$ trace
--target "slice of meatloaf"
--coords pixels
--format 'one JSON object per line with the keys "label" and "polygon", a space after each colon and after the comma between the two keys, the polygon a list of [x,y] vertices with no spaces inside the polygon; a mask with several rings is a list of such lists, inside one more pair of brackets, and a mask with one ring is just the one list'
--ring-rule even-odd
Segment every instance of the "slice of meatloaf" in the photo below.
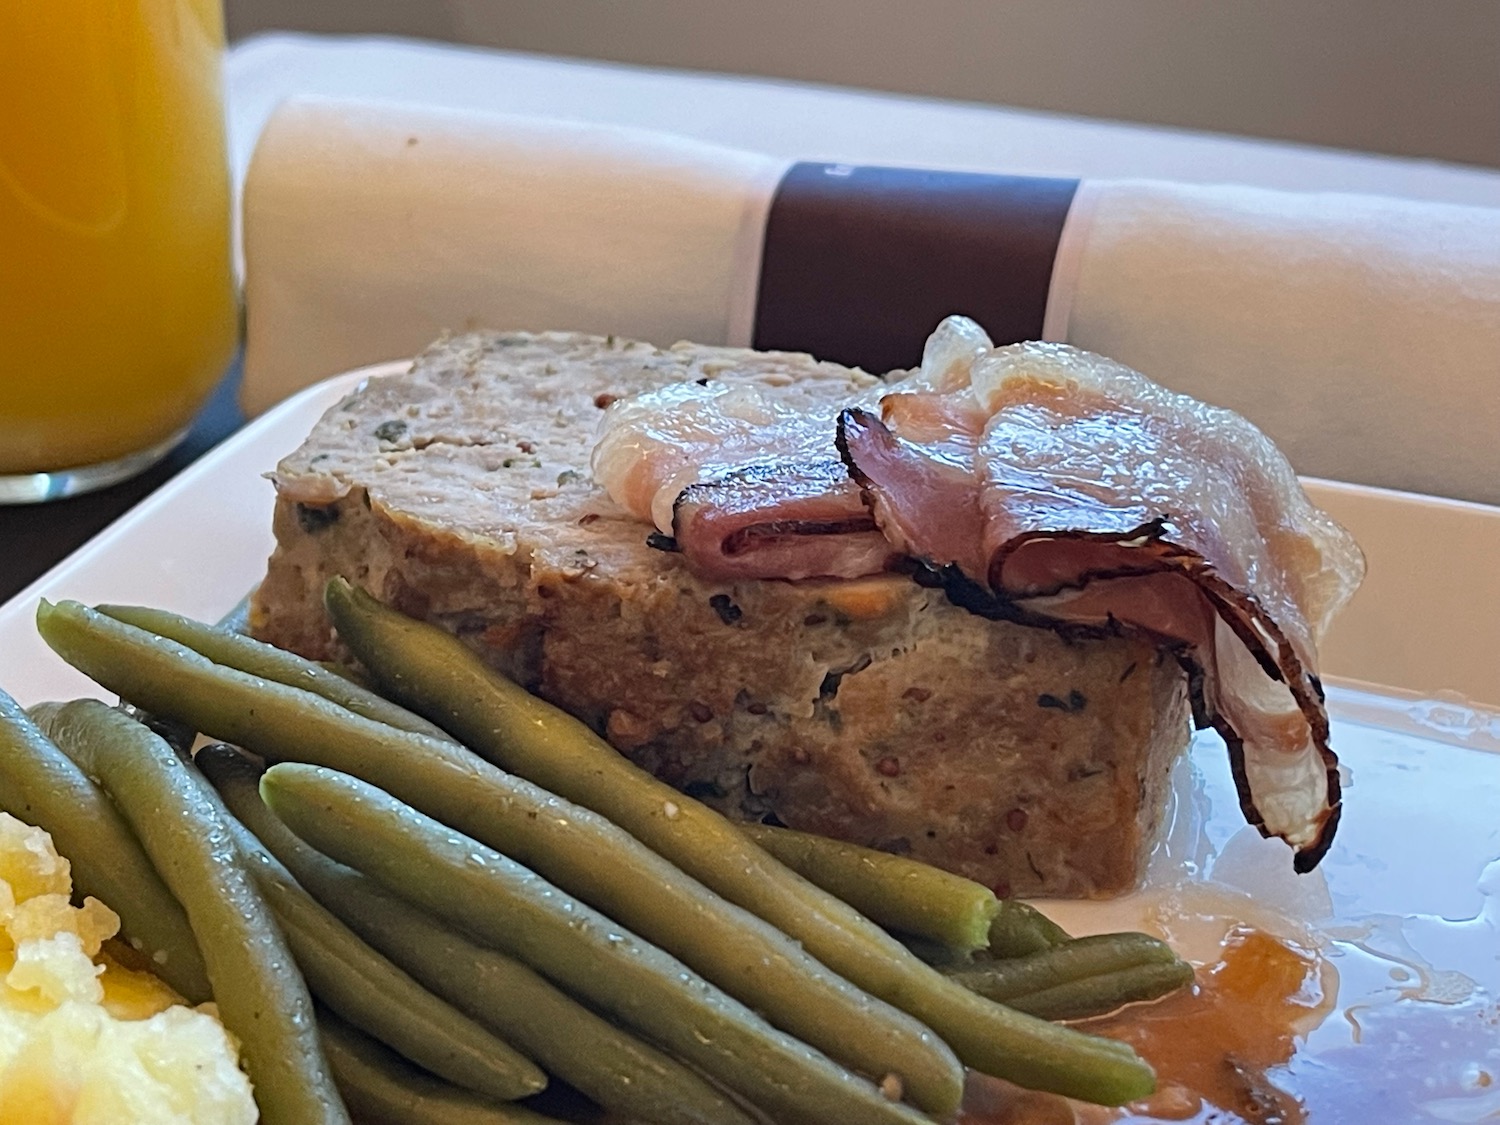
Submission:
{"label": "slice of meatloaf", "polygon": [[319,600],[326,579],[342,574],[392,605],[454,631],[490,662],[601,730],[622,754],[735,817],[767,819],[928,860],[1018,895],[1097,896],[1119,892],[1136,882],[1161,821],[1171,763],[1187,742],[1188,721],[1183,674],[1146,642],[1123,638],[1071,643],[1048,631],[980,619],[898,575],[848,581],[703,583],[675,555],[646,544],[651,529],[620,511],[591,480],[589,459],[599,415],[614,397],[687,379],[747,379],[785,386],[830,410],[873,377],[802,356],[683,345],[670,348],[578,335],[472,334],[438,343],[405,375],[373,380],[333,408],[277,470],[276,548],[253,609],[257,635],[317,659],[341,656]]}

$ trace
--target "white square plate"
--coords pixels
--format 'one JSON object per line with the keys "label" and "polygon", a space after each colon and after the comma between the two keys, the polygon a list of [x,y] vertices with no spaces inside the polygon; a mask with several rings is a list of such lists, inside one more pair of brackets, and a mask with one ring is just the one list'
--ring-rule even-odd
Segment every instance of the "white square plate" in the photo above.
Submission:
{"label": "white square plate", "polygon": [[[1189,955],[1203,955],[1232,924],[1251,923],[1319,945],[1341,979],[1337,1001],[1291,1064],[1313,1123],[1500,1120],[1500,805],[1500,713],[1429,693],[1441,688],[1500,703],[1500,532],[1500,510],[1313,480],[1311,495],[1353,529],[1368,553],[1372,576],[1329,645],[1325,668],[1347,679],[1401,684],[1405,691],[1334,683],[1329,690],[1335,743],[1351,775],[1339,840],[1316,873],[1293,877],[1285,846],[1261,840],[1241,819],[1219,741],[1200,735],[1177,776],[1171,825],[1145,890],[1112,903],[1053,903],[1048,911],[1077,933],[1116,928],[1168,929]],[[49,652],[32,627],[38,598],[144,603],[211,620],[227,612],[261,577],[271,548],[272,488],[262,477],[303,438],[321,413],[367,376],[405,369],[396,362],[349,373],[308,389],[264,415],[196,463],[0,609],[0,685],[25,703],[98,691]]]}

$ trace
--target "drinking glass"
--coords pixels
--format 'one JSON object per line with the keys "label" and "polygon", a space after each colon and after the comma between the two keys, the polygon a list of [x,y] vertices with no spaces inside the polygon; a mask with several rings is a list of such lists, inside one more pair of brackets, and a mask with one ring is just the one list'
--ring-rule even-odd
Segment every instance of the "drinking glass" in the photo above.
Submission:
{"label": "drinking glass", "polygon": [[229,193],[221,90],[222,16],[218,0],[0,0],[0,503],[45,500],[111,484],[145,468],[169,452],[226,368],[237,339],[237,311],[231,270]]}

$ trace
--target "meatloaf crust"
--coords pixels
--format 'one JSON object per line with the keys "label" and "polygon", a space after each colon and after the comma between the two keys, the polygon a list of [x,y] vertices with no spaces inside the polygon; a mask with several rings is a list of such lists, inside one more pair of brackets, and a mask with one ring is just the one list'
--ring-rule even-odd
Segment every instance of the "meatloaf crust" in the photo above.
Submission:
{"label": "meatloaf crust", "polygon": [[1134,886],[1161,823],[1170,768],[1189,735],[1186,693],[1181,670],[1144,640],[1122,637],[1073,643],[1045,630],[980,619],[898,575],[848,581],[705,583],[688,572],[678,555],[646,545],[651,529],[617,508],[591,479],[589,459],[599,416],[613,398],[686,379],[747,380],[774,385],[830,411],[873,377],[797,355],[680,345],[670,348],[582,335],[478,333],[438,342],[404,375],[374,379],[330,410],[276,473],[275,550],[252,610],[256,635],[319,660],[343,656],[319,599],[327,578],[342,574],[386,602],[456,633],[489,662],[591,724],[634,761],[735,817],[770,820],[922,858],[1021,896],[1102,896]]}

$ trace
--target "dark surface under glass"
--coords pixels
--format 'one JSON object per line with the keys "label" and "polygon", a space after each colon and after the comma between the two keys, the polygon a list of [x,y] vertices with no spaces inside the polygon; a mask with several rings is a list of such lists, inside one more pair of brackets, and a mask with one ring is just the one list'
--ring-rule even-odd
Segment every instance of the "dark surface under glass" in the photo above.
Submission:
{"label": "dark surface under glass", "polygon": [[[139,476],[103,490],[63,500],[31,505],[0,505],[0,603],[8,599],[242,425],[245,419],[236,399],[241,373],[241,360],[237,357],[196,420],[185,440],[163,461]],[[212,544],[205,544],[205,551],[212,551]]]}

